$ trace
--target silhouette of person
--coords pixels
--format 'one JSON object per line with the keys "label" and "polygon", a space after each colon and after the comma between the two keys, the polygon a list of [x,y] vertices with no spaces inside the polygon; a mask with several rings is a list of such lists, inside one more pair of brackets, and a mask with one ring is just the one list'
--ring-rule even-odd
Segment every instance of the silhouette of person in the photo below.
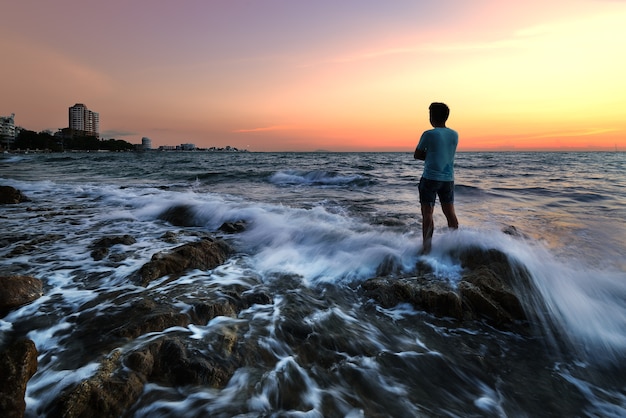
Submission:
{"label": "silhouette of person", "polygon": [[429,106],[430,122],[434,128],[423,132],[414,153],[414,159],[424,160],[424,169],[419,184],[419,196],[422,218],[423,254],[428,254],[431,250],[434,227],[433,216],[436,198],[438,195],[442,210],[447,220],[448,228],[458,229],[458,221],[454,206],[454,162],[455,154],[458,143],[458,132],[445,126],[449,115],[449,108],[445,103],[434,102]]}

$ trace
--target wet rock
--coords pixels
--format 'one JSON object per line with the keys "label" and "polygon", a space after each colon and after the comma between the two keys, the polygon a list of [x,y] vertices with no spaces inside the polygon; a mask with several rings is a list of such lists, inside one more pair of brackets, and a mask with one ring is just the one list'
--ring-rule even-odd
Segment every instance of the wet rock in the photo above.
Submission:
{"label": "wet rock", "polygon": [[161,238],[164,241],[171,244],[174,244],[178,242],[178,235],[174,232],[172,231],[168,231],[162,235]]}
{"label": "wet rock", "polygon": [[402,303],[409,303],[420,309],[425,310],[436,315],[463,319],[463,308],[460,294],[446,282],[434,280],[422,277],[392,279],[388,278],[377,278],[366,281],[362,286],[368,296],[374,299],[384,307],[389,308]]}
{"label": "wet rock", "polygon": [[16,276],[0,276],[0,315],[25,304],[32,302],[43,295],[43,285],[41,280],[28,276],[14,275]]}
{"label": "wet rock", "polygon": [[417,277],[391,278],[374,278],[363,283],[362,288],[368,297],[372,298],[385,307],[393,307],[400,303],[409,303],[418,308],[438,316],[450,317],[460,320],[473,320],[486,319],[495,326],[506,328],[527,320],[519,294],[529,290],[530,284],[528,272],[518,264],[508,259],[507,255],[496,249],[485,250],[478,248],[470,248],[452,255],[459,259],[464,270],[460,281],[456,285],[436,277],[423,264],[417,267]]}
{"label": "wet rock", "polygon": [[24,417],[25,407],[25,402],[24,397],[27,383],[37,370],[37,351],[34,343],[30,340],[20,340],[11,344],[0,352],[0,416],[7,418],[20,417]]}
{"label": "wet rock", "polygon": [[129,235],[118,235],[116,236],[104,237],[94,242],[91,246],[92,250],[91,255],[92,258],[97,261],[102,260],[108,254],[110,247],[120,244],[123,245],[131,245],[136,243],[136,239]]}
{"label": "wet rock", "polygon": [[65,237],[59,234],[45,234],[39,236],[29,237],[25,239],[10,252],[9,257],[14,257],[22,255],[28,253],[34,253],[39,251],[41,245],[57,241]]}
{"label": "wet rock", "polygon": [[53,418],[102,417],[118,417],[136,401],[143,391],[144,383],[138,374],[119,368],[121,354],[116,350],[112,355],[105,359],[94,376],[81,382],[63,393],[46,416]]}
{"label": "wet rock", "polygon": [[163,220],[175,226],[189,227],[194,226],[201,226],[196,219],[196,214],[191,206],[185,205],[176,205],[167,209],[158,216],[158,219]]}
{"label": "wet rock", "polygon": [[177,326],[186,327],[190,322],[190,316],[171,305],[165,302],[141,296],[127,297],[120,295],[116,300],[121,306],[114,311],[109,310],[104,315],[96,308],[100,305],[108,303],[104,297],[93,300],[80,307],[82,313],[76,317],[73,338],[80,343],[76,345],[77,354],[82,357],[103,354],[111,350],[129,340],[151,332],[159,332],[165,329]]}
{"label": "wet rock", "polygon": [[246,227],[246,222],[242,220],[243,221],[231,222],[227,222],[222,224],[219,229],[220,231],[231,234],[234,233],[239,233],[245,231]]}
{"label": "wet rock", "polygon": [[527,238],[529,237],[525,234],[519,231],[516,227],[512,225],[505,226],[507,227],[502,228],[502,232],[505,234],[520,238]]}
{"label": "wet rock", "polygon": [[474,311],[493,320],[498,324],[509,323],[513,321],[521,321],[526,319],[523,307],[514,288],[501,277],[507,277],[498,275],[493,268],[483,266],[466,275],[459,286],[459,290],[461,297],[468,306]]}
{"label": "wet rock", "polygon": [[[131,340],[152,332],[160,332],[171,327],[187,327],[190,323],[204,325],[217,316],[236,317],[242,309],[246,309],[256,303],[271,304],[272,298],[263,290],[256,290],[252,292],[234,289],[221,288],[212,295],[202,296],[197,295],[191,300],[183,300],[193,308],[184,312],[177,306],[157,296],[127,294],[124,290],[113,294],[103,294],[79,307],[81,313],[72,320],[74,327],[73,340],[76,344],[68,348],[76,351],[76,356],[88,361],[95,355],[101,355]],[[115,305],[104,313],[99,307],[105,305]]]}
{"label": "wet rock", "polygon": [[[237,369],[246,364],[246,357],[238,348],[238,334],[226,324],[222,329],[216,330],[206,337],[200,345],[202,350],[192,347],[196,340],[168,336],[149,341],[143,346],[122,355],[120,350],[116,350],[104,360],[96,374],[67,389],[53,404],[52,409],[47,416],[56,417],[122,417],[141,395],[145,384],[150,383],[173,387],[195,385],[205,387],[224,388]],[[113,315],[80,318],[79,323],[87,319],[91,324],[81,323],[79,327],[92,329],[91,334],[77,333],[75,338],[86,343],[93,338],[107,339],[123,337],[130,338],[171,327],[184,316],[184,320],[177,325],[185,326],[190,320],[205,324],[216,316],[236,316],[240,310],[249,307],[252,302],[270,298],[265,292],[240,292],[221,289],[230,296],[214,303],[198,302],[190,315],[172,316],[173,323],[162,319],[175,311],[163,303],[147,300],[129,304],[125,302],[128,307]],[[85,348],[92,354],[95,346]],[[102,347],[102,341],[96,345]],[[206,350],[208,344],[212,349]],[[252,353],[259,347],[254,347]],[[121,345],[121,340],[116,343]]]}
{"label": "wet rock", "polygon": [[168,275],[174,276],[183,274],[186,271],[194,269],[208,270],[216,267],[224,263],[232,252],[232,250],[228,244],[222,240],[206,239],[200,241],[187,244],[177,247],[168,252],[161,252],[153,255],[151,261],[143,265],[133,280],[142,286],[146,286],[152,281],[158,278]]}
{"label": "wet rock", "polygon": [[110,247],[114,245],[120,244],[125,245],[131,245],[136,243],[136,239],[130,235],[124,234],[126,235],[120,235],[101,238],[93,243],[93,247]]}
{"label": "wet rock", "polygon": [[21,191],[10,186],[0,186],[0,204],[16,204],[30,201]]}
{"label": "wet rock", "polygon": [[4,248],[15,243],[28,240],[30,237],[30,235],[22,234],[20,235],[6,235],[0,236],[0,247]]}
{"label": "wet rock", "polygon": [[233,303],[225,299],[221,299],[211,303],[205,302],[199,302],[194,304],[191,312],[190,313],[193,323],[201,324],[205,324],[213,318],[217,316],[225,316],[236,317],[236,308]]}
{"label": "wet rock", "polygon": [[215,335],[211,342],[212,350],[202,351],[188,347],[189,340],[175,337],[165,337],[149,343],[144,347],[132,351],[123,356],[116,350],[102,362],[101,366],[95,375],[66,390],[57,400],[47,416],[56,417],[114,417],[123,416],[128,409],[140,396],[146,383],[154,383],[172,387],[194,385],[200,385],[204,387],[223,388],[238,368],[243,366],[245,357],[235,350],[237,339],[235,332],[222,332],[216,339]]}
{"label": "wet rock", "polygon": [[180,338],[165,338],[152,344],[145,350],[135,353],[129,357],[128,366],[132,368],[137,367],[146,377],[148,381],[155,382],[172,386],[199,385],[221,388],[225,386],[235,370],[235,362],[225,358],[220,358],[218,349],[206,354],[193,350],[189,350]]}

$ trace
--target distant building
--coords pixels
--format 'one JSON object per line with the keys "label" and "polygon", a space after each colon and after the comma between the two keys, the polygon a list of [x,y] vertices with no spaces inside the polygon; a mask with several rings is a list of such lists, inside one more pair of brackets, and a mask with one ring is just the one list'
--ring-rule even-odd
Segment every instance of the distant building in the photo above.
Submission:
{"label": "distant building", "polygon": [[17,134],[15,125],[14,121],[15,115],[13,112],[10,116],[0,116],[0,138],[2,142],[2,145],[6,145],[8,149],[8,147],[15,139]]}
{"label": "distant building", "polygon": [[143,150],[151,150],[152,148],[152,143],[150,138],[146,137],[142,137],[142,146]]}
{"label": "distant building", "polygon": [[197,149],[195,144],[188,143],[184,143],[186,144],[181,144],[180,147],[181,150],[189,151]]}
{"label": "distant building", "polygon": [[90,110],[83,104],[78,103],[69,108],[69,130],[75,135],[92,136],[99,137],[99,114]]}

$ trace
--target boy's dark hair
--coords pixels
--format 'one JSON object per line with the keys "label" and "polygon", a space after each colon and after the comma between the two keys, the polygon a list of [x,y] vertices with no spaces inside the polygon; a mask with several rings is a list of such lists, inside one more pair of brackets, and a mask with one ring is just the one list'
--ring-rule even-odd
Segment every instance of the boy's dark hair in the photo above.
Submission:
{"label": "boy's dark hair", "polygon": [[437,122],[446,122],[448,118],[450,112],[449,107],[445,103],[437,102],[433,102],[429,107],[430,113],[433,120]]}

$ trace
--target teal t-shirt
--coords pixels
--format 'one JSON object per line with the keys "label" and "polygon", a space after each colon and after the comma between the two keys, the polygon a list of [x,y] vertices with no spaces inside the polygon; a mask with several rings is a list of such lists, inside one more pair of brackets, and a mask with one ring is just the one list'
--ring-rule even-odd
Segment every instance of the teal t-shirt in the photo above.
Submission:
{"label": "teal t-shirt", "polygon": [[422,176],[427,179],[441,181],[454,181],[454,171],[453,167],[455,154],[458,142],[458,133],[450,128],[442,128],[438,127],[433,129],[425,131],[422,135],[418,144],[417,149],[426,152],[426,155],[423,174]]}

